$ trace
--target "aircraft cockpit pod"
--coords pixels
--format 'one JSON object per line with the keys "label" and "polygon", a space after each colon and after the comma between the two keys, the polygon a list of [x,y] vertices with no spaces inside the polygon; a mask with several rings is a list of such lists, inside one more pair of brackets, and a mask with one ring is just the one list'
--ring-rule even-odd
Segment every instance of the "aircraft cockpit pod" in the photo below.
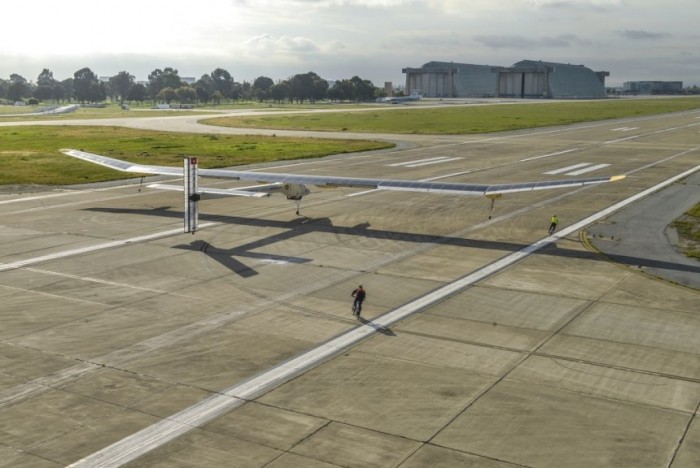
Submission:
{"label": "aircraft cockpit pod", "polygon": [[282,187],[281,192],[290,200],[294,200],[296,204],[296,214],[300,216],[300,202],[303,196],[309,195],[310,191],[306,186],[302,184],[292,183],[285,183]]}
{"label": "aircraft cockpit pod", "polygon": [[290,183],[285,183],[282,189],[282,193],[290,200],[301,200],[303,196],[309,195],[310,191],[306,186],[302,184]]}

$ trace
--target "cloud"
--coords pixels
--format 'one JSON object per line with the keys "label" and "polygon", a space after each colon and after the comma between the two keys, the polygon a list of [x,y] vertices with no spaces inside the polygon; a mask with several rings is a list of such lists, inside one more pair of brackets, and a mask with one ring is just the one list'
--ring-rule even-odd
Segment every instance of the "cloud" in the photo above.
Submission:
{"label": "cloud", "polygon": [[589,44],[590,41],[580,38],[573,34],[563,34],[555,36],[546,36],[538,38],[515,35],[480,35],[472,37],[475,41],[487,47],[495,49],[520,49],[543,48],[564,48],[571,47],[575,45],[582,45]]}
{"label": "cloud", "polygon": [[635,40],[657,40],[672,37],[671,33],[663,33],[653,32],[642,30],[624,30],[622,31],[618,31],[618,34],[628,39]]}
{"label": "cloud", "polygon": [[[417,0],[232,0],[232,4],[237,7],[248,7],[260,9],[267,9],[271,7],[278,9],[316,8],[323,9],[327,8],[348,7],[379,8],[388,8],[404,6],[415,4]],[[441,0],[440,3],[447,0]]]}
{"label": "cloud", "polygon": [[262,34],[245,40],[242,44],[244,50],[257,53],[265,53],[274,55],[281,54],[308,54],[318,52],[320,49],[312,40],[304,37],[295,37],[283,36],[276,38],[268,34]]}
{"label": "cloud", "polygon": [[555,8],[559,9],[568,8],[601,10],[605,10],[619,7],[625,4],[625,0],[527,0],[527,3],[538,8]]}

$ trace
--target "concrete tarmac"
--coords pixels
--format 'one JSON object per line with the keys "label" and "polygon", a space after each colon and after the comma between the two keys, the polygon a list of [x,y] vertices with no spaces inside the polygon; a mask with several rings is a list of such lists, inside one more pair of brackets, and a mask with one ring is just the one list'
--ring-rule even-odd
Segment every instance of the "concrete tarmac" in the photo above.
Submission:
{"label": "concrete tarmac", "polygon": [[[576,466],[695,467],[700,462],[700,293],[617,265],[581,245],[578,223],[698,165],[700,148],[698,112],[490,135],[409,138],[411,143],[397,150],[286,163],[274,171],[495,183],[629,173],[623,181],[581,189],[534,192],[500,199],[490,220],[487,200],[430,194],[364,192],[352,189],[313,190],[296,217],[294,205],[282,198],[212,200],[201,203],[203,229],[195,234],[180,234],[182,212],[180,194],[138,190],[131,184],[0,196],[0,466],[210,466],[269,467]],[[361,322],[352,318],[350,293],[360,283],[369,291]],[[560,217],[560,237],[546,238],[550,214]],[[645,247],[624,254],[639,263],[649,260]],[[232,187],[228,181],[201,181],[208,186]],[[686,269],[675,259],[664,260],[670,269]],[[153,124],[166,129],[168,118]],[[666,197],[663,189],[650,198]]]}

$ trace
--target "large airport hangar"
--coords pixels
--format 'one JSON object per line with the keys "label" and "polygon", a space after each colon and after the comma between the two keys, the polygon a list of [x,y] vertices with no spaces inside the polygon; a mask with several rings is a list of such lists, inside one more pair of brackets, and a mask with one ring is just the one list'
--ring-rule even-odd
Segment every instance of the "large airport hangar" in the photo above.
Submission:
{"label": "large airport hangar", "polygon": [[586,99],[606,97],[605,86],[605,77],[609,76],[609,72],[595,72],[586,66],[527,60],[523,60],[510,67],[464,64],[449,62],[429,62],[419,68],[405,68],[401,71],[406,75],[406,89],[419,92],[425,97],[450,97],[459,98],[482,97],[546,98],[561,99]]}

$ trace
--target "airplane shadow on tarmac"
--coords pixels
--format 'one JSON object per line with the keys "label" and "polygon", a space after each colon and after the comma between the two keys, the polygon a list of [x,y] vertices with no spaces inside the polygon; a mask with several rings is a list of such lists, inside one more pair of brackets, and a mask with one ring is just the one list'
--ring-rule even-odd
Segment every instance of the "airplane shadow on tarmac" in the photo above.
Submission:
{"label": "airplane shadow on tarmac", "polygon": [[312,259],[261,253],[251,252],[246,249],[239,246],[229,249],[222,249],[204,241],[199,240],[186,244],[176,245],[175,248],[186,250],[200,251],[220,264],[243,277],[249,277],[257,275],[257,271],[234,258],[234,256],[242,256],[250,258],[257,258],[272,263],[304,263],[312,261]]}
{"label": "airplane shadow on tarmac", "polygon": [[[444,245],[516,252],[528,245],[524,244],[496,241],[489,241],[371,229],[367,222],[356,226],[334,226],[330,218],[312,218],[302,217],[289,221],[282,221],[244,217],[200,214],[200,220],[229,224],[285,229],[286,231],[252,242],[227,249],[219,248],[203,241],[195,241],[189,244],[179,245],[175,248],[202,252],[240,276],[247,277],[256,276],[258,272],[232,257],[245,257],[264,260],[270,262],[305,263],[313,260],[308,258],[252,252],[264,246],[287,240],[313,232],[340,234],[418,243],[432,243],[436,245]],[[683,271],[700,274],[700,266],[695,266],[631,256],[615,255],[615,261],[637,267],[656,268]],[[169,206],[150,209],[87,208],[86,211],[121,214],[135,214],[176,218],[183,218],[182,211],[172,211]],[[536,255],[548,255],[591,260],[600,260],[601,256],[585,251],[558,248],[554,243],[536,252]]]}

